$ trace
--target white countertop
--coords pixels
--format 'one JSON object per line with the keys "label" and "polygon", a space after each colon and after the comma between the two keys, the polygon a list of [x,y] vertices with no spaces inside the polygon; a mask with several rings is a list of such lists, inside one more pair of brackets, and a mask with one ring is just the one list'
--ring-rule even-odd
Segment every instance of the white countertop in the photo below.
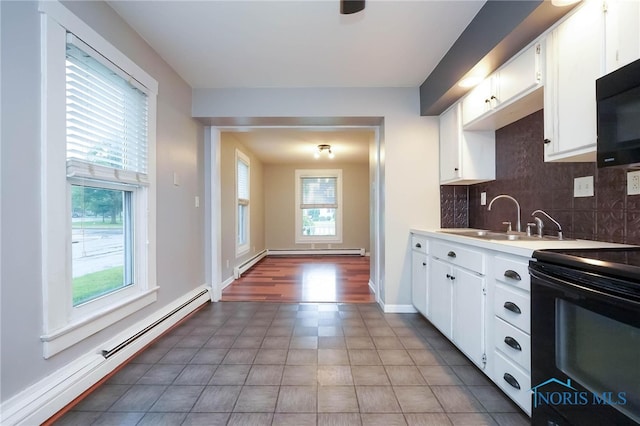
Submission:
{"label": "white countertop", "polygon": [[477,231],[479,229],[467,228],[446,228],[444,229],[433,229],[427,230],[411,229],[410,232],[416,234],[448,241],[467,244],[482,248],[509,253],[516,255],[530,257],[535,250],[548,249],[569,249],[592,248],[612,248],[637,247],[637,246],[589,240],[556,240],[552,239],[530,240],[494,240],[478,238],[442,232],[442,231],[453,232]]}

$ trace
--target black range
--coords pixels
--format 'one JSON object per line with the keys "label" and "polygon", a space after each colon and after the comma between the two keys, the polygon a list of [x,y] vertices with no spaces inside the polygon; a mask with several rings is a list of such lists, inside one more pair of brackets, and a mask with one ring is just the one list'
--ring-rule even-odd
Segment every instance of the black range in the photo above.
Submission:
{"label": "black range", "polygon": [[533,425],[627,425],[640,424],[640,247],[625,248],[548,250],[535,251],[529,267],[531,276],[532,420]]}

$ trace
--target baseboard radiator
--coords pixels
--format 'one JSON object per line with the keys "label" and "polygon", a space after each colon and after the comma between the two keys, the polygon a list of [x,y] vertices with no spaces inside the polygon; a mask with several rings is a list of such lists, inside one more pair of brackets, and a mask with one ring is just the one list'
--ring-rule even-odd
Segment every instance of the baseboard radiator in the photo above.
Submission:
{"label": "baseboard radiator", "polygon": [[202,291],[169,312],[163,316],[125,340],[109,349],[104,349],[100,352],[104,358],[107,359],[114,355],[146,334],[165,321],[166,321],[183,309],[200,298],[202,296],[208,293],[208,290],[202,290]]}
{"label": "baseboard radiator", "polygon": [[240,265],[234,267],[234,279],[240,278],[242,274],[248,270],[265,257],[266,257],[269,251],[265,249],[244,262]]}
{"label": "baseboard radiator", "polygon": [[365,256],[365,248],[345,249],[338,248],[334,249],[291,249],[287,250],[273,249],[268,249],[268,256],[292,256],[299,255],[303,256],[316,255],[348,255]]}

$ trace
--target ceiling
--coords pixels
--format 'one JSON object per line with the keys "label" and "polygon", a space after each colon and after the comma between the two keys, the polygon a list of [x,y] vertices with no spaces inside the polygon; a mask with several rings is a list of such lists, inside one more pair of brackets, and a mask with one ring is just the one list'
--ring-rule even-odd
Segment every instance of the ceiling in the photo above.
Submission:
{"label": "ceiling", "polygon": [[[285,0],[131,1],[111,0],[108,4],[193,88],[388,87],[418,87],[434,69],[484,4],[485,0],[367,0],[365,11],[350,15],[341,15],[339,0]],[[265,162],[273,163],[309,161],[314,147],[321,143],[331,144],[336,155],[335,161],[367,162],[371,130],[326,127],[322,129],[245,127],[234,135]]]}

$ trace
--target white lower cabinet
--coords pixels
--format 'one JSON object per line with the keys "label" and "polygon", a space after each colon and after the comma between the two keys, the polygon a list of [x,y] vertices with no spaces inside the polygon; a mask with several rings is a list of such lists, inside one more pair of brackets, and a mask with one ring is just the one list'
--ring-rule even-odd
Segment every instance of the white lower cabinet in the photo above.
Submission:
{"label": "white lower cabinet", "polygon": [[412,247],[412,251],[411,255],[412,261],[412,302],[415,308],[426,317],[427,313],[427,301],[428,263],[428,244],[425,237],[412,235],[411,241]]}
{"label": "white lower cabinet", "polygon": [[429,314],[427,318],[468,357],[480,368],[485,368],[485,302],[484,297],[486,290],[484,272],[485,255],[480,251],[474,250],[461,246],[435,241],[432,246],[431,259],[431,267],[429,273]]}
{"label": "white lower cabinet", "polygon": [[[416,241],[412,234],[412,244],[419,242],[421,246],[429,248],[422,251],[412,248],[414,296],[414,306],[439,330],[514,401],[527,413],[531,414],[531,384],[530,297],[529,258],[495,250],[438,237],[438,233],[429,233],[424,242]],[[426,289],[426,314],[418,305],[425,300],[422,290]],[[426,274],[426,285],[421,285]]]}

